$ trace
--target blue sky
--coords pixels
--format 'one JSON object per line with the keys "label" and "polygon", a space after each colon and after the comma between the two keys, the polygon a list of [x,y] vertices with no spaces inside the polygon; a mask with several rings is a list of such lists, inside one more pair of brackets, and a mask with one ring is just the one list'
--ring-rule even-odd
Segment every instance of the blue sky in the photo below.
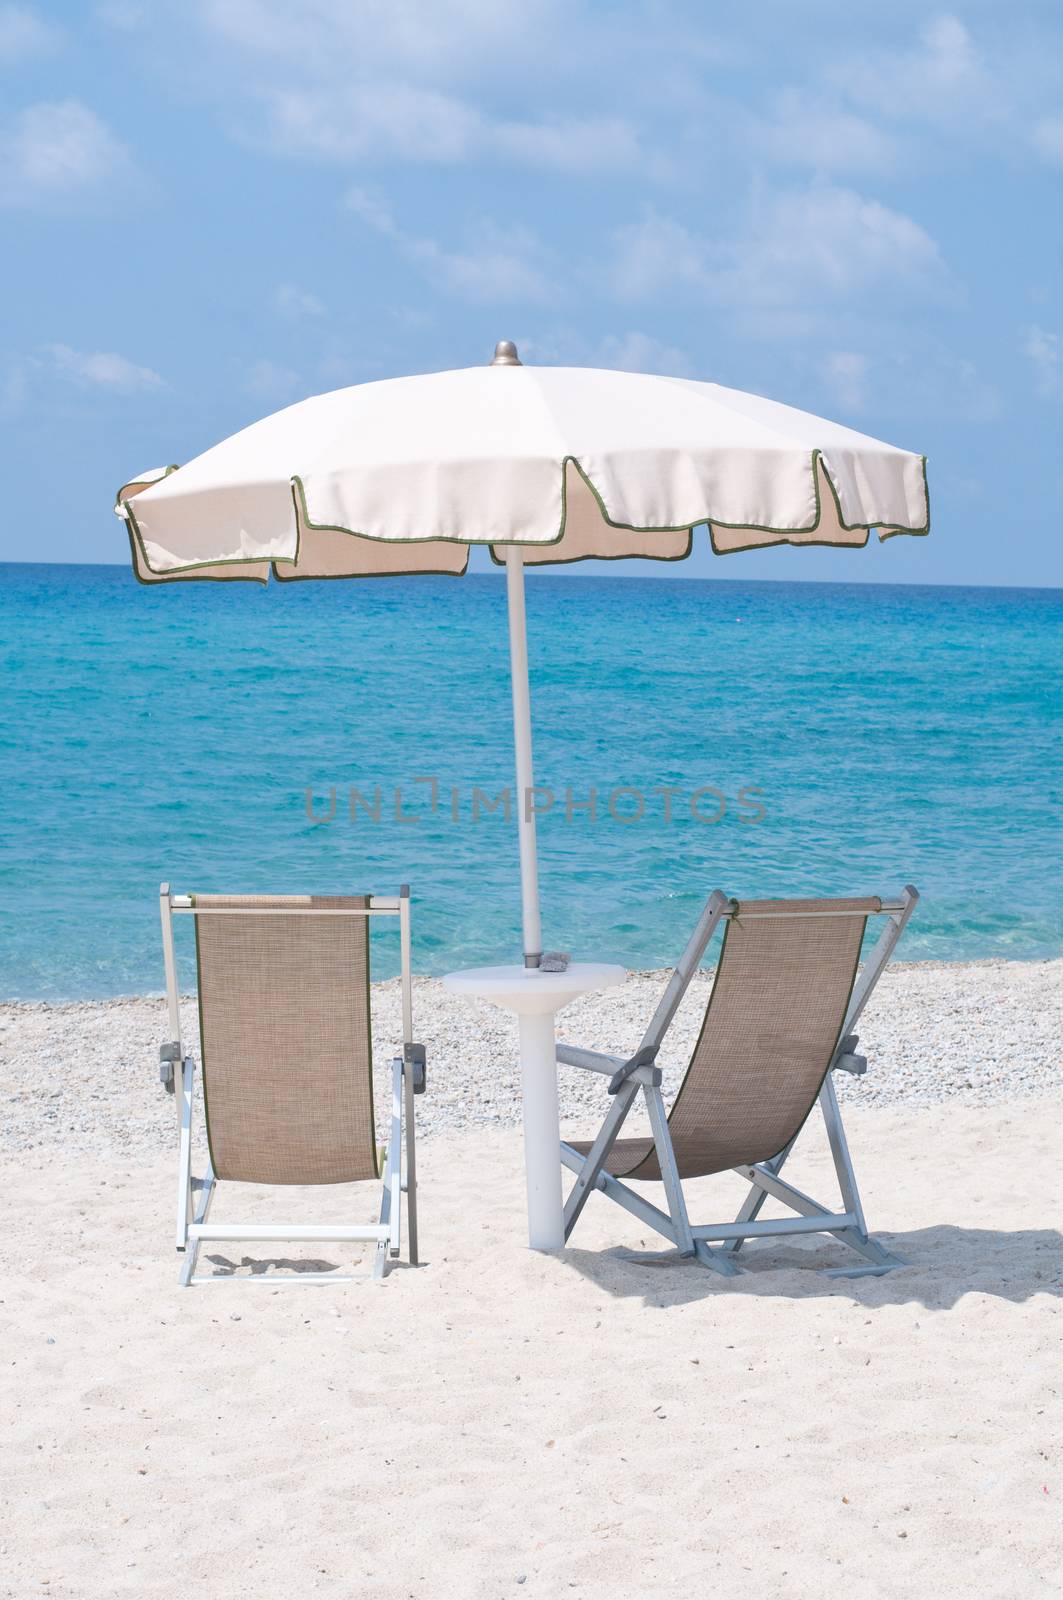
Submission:
{"label": "blue sky", "polygon": [[311,392],[384,376],[482,362],[500,337],[517,338],[526,360],[674,371],[768,394],[929,455],[934,535],[855,552],[777,550],[695,560],[666,574],[1002,584],[1063,584],[1063,9],[1052,3],[932,5],[614,3],[546,0],[185,0],[180,6],[113,0],[100,5],[0,5],[0,201],[4,318],[0,341],[0,430],[6,498],[0,559],[124,560],[124,532],[109,510],[117,484],[148,465],[184,460],[260,415]]}

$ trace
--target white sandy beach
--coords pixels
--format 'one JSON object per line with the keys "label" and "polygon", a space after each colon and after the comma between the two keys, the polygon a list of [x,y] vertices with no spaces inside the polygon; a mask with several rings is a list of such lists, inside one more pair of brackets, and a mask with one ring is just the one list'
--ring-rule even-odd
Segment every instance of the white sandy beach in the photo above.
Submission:
{"label": "white sandy beach", "polygon": [[[217,1247],[216,1267],[241,1262],[256,1279],[180,1291],[170,1234],[174,1181],[172,1106],[153,1083],[165,1008],[156,1000],[2,1007],[6,1203],[2,1320],[5,1445],[0,1592],[9,1597],[347,1597],[691,1597],[736,1584],[774,1597],[1055,1595],[1063,1544],[1063,1362],[1059,1043],[1063,962],[899,967],[887,976],[861,1031],[873,1064],[867,1083],[843,1083],[849,1132],[871,1226],[912,1265],[885,1278],[829,1279],[817,1269],[846,1259],[832,1240],[774,1241],[747,1249],[744,1276],[728,1282],[694,1265],[623,1259],[657,1244],[629,1217],[596,1196],[566,1252],[540,1256],[524,1248],[522,1176],[509,1025],[500,1015],[464,1010],[427,980],[418,986],[418,1028],[430,1051],[420,1150],[423,1265],[375,1286],[367,1275],[347,1285],[281,1287],[270,1280],[273,1247]],[[566,1036],[599,1048],[631,1045],[659,978],[639,974],[617,995],[586,1000],[562,1018]],[[830,1198],[829,1167],[818,1127],[793,1157],[794,1182]],[[564,1074],[566,1129],[590,1131],[602,1086]],[[744,1187],[729,1175],[689,1186],[702,1220],[732,1211]],[[370,1215],[376,1195],[368,1187],[325,1194],[328,1213]],[[216,1216],[263,1209],[262,1195],[221,1191]],[[353,1258],[328,1246],[292,1252],[347,1267]],[[393,985],[375,995],[384,1042]]]}

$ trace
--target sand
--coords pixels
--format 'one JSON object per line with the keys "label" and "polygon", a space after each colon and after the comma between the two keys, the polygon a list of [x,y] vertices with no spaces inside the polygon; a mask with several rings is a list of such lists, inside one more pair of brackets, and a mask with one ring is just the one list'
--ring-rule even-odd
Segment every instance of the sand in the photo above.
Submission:
{"label": "sand", "polygon": [[[872,1071],[839,1084],[870,1225],[910,1266],[885,1278],[829,1279],[822,1269],[856,1259],[829,1239],[763,1241],[748,1247],[736,1281],[655,1253],[662,1242],[596,1195],[566,1252],[542,1256],[526,1249],[513,1025],[504,1015],[453,1000],[434,979],[417,982],[417,1031],[429,1047],[429,1094],[419,1102],[423,1266],[371,1283],[368,1246],[210,1246],[199,1260],[219,1281],[180,1291],[171,1229],[175,1187],[174,1108],[155,1077],[166,1012],[159,999],[0,1006],[4,1228],[0,1248],[4,1450],[0,1497],[0,1596],[75,1600],[371,1597],[375,1600],[491,1600],[504,1596],[638,1600],[740,1589],[786,1600],[932,1595],[978,1600],[1058,1594],[1063,1555],[1063,1240],[1060,1236],[1063,962],[900,965],[888,972],[860,1028]],[[562,1016],[562,1034],[589,1047],[630,1049],[661,988],[661,974],[633,974],[622,989],[583,999]],[[297,1220],[371,1220],[376,1194],[365,1186],[283,1198]],[[816,1118],[787,1167],[793,1182],[833,1203],[832,1173]],[[564,1129],[592,1133],[604,1099],[600,1080],[569,1071],[561,1075]],[[696,1221],[729,1218],[744,1189],[731,1174],[687,1186]],[[674,1089],[708,979],[700,978],[661,1059]],[[378,1066],[385,1069],[399,1016],[396,984],[374,988]],[[213,1217],[268,1217],[269,1192],[222,1187]],[[277,1283],[276,1272],[307,1265],[357,1274],[348,1284]]]}
{"label": "sand", "polygon": [[[1000,1103],[853,1107],[846,1116],[871,1226],[912,1265],[883,1279],[828,1279],[819,1269],[846,1257],[833,1241],[777,1241],[749,1247],[743,1277],[725,1281],[695,1265],[625,1260],[617,1251],[655,1245],[637,1223],[596,1195],[566,1253],[540,1256],[524,1248],[519,1133],[507,1127],[442,1133],[421,1143],[423,1267],[395,1271],[381,1287],[364,1276],[349,1284],[279,1286],[269,1280],[284,1247],[251,1247],[258,1275],[180,1291],[172,1242],[173,1153],[64,1153],[58,1142],[7,1160],[2,1284],[4,1457],[0,1585],[3,1596],[104,1597],[377,1597],[381,1600],[518,1597],[631,1600],[737,1591],[773,1597],[1018,1597],[1058,1594],[1063,1544],[1063,1311],[1059,1096]],[[701,1221],[729,1213],[741,1191],[732,1175],[689,1186]],[[791,1162],[795,1182],[832,1197],[819,1129]],[[325,1195],[328,1215],[370,1217],[374,1196],[367,1187]],[[352,1257],[321,1245],[290,1252],[348,1267]],[[217,1201],[216,1218],[250,1209],[237,1190]],[[241,1247],[215,1246],[210,1253],[238,1263]]]}

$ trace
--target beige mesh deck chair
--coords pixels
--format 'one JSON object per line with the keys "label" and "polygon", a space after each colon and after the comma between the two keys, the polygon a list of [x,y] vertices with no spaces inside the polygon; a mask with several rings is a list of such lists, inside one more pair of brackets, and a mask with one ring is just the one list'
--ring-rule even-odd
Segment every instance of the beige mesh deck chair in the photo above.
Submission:
{"label": "beige mesh deck chair", "polygon": [[[598,1189],[676,1245],[678,1251],[726,1275],[737,1273],[736,1255],[747,1238],[826,1231],[849,1246],[870,1263],[863,1267],[831,1269],[839,1274],[880,1273],[904,1264],[868,1234],[832,1079],[835,1070],[864,1073],[867,1060],[855,1054],[857,1021],[919,898],[910,885],[896,902],[877,899],[733,901],[717,890],[711,895],[635,1055],[627,1060],[559,1044],[558,1061],[608,1075],[612,1103],[595,1141],[561,1144],[562,1162],[577,1175],[565,1208],[566,1241],[591,1193]],[[711,938],[722,923],[723,935],[713,988],[685,1077],[666,1116],[656,1059],[661,1042]],[[833,1212],[781,1179],[780,1171],[817,1099],[823,1112],[844,1209]],[[752,1185],[734,1223],[691,1226],[682,1181],[731,1169]],[[652,1136],[620,1139],[620,1129],[640,1092],[646,1099]],[[887,918],[879,939],[857,978],[859,954],[869,917]],[[667,1214],[628,1186],[632,1180],[663,1182]],[[769,1196],[797,1213],[781,1219],[758,1220]]]}
{"label": "beige mesh deck chair", "polygon": [[[392,898],[362,897],[175,895],[163,883],[160,904],[172,1039],[160,1049],[162,1082],[177,1094],[180,1144],[175,1246],[184,1256],[181,1285],[220,1281],[217,1276],[196,1276],[199,1246],[208,1241],[376,1241],[373,1277],[383,1278],[401,1249],[401,1196],[406,1192],[410,1264],[418,1262],[413,1096],[425,1087],[425,1052],[412,1038],[409,889]],[[306,1187],[383,1179],[379,1222],[326,1224],[211,1222],[208,1216],[219,1181]],[[379,917],[399,919],[403,1047],[392,1063],[390,1136],[381,1173],[374,1118],[369,980],[369,923]],[[208,1168],[193,1204],[192,1131],[195,1059],[182,1048],[172,919],[181,914],[195,920],[203,1101],[209,1152]],[[268,1274],[268,1282],[346,1281],[336,1273]]]}

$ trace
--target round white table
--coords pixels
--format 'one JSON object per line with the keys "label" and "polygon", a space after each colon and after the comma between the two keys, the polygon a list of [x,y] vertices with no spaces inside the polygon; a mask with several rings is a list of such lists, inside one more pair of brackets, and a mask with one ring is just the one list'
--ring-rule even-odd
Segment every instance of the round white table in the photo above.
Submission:
{"label": "round white table", "polygon": [[530,1247],[545,1250],[561,1248],[564,1242],[555,1026],[555,1013],[580,995],[623,983],[627,974],[622,966],[596,963],[570,963],[565,972],[547,972],[515,965],[467,969],[444,976],[444,987],[453,993],[481,999],[518,1015],[519,1030],[529,1241]]}

